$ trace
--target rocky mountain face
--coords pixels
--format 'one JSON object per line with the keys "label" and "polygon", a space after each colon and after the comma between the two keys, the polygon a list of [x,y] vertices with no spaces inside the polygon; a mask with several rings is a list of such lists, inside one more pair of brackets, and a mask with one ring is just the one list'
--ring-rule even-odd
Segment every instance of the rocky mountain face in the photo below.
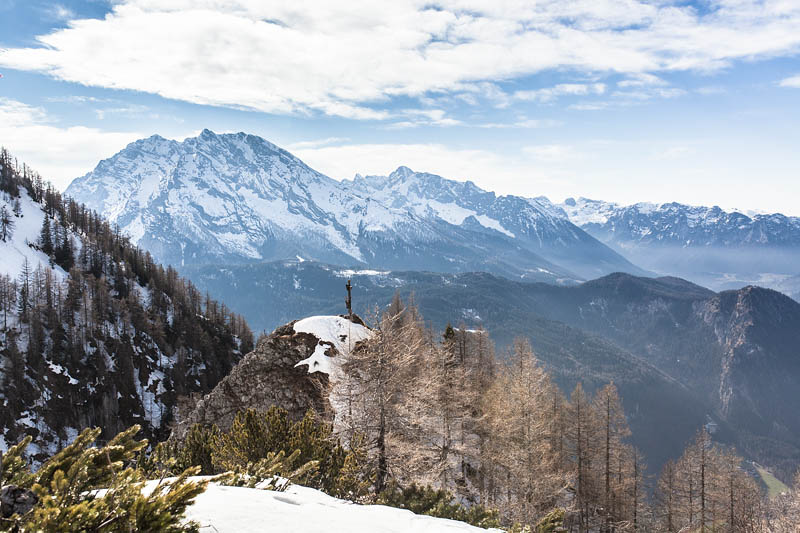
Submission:
{"label": "rocky mountain face", "polygon": [[328,360],[346,355],[348,350],[370,334],[359,317],[319,316],[301,320],[296,320],[275,329],[271,334],[260,339],[255,349],[244,357],[224,379],[208,394],[200,398],[181,415],[173,433],[180,439],[193,424],[213,424],[225,431],[229,428],[238,412],[245,409],[267,410],[274,405],[285,409],[293,420],[300,420],[310,408],[318,413],[331,414],[327,396],[328,376],[330,365]]}
{"label": "rocky mountain face", "polygon": [[376,268],[427,270],[444,272],[489,271],[512,278],[563,283],[620,270],[641,272],[638,268],[553,211],[544,202],[483,191],[471,183],[460,183],[401,167],[387,177],[373,176],[338,182],[315,171],[288,152],[260,138],[242,133],[218,135],[206,129],[201,135],[178,143],[155,136],[133,143],[71,184],[66,193],[97,210],[162,262],[183,266],[214,263],[258,262],[298,257],[331,263]]}
{"label": "rocky mountain face", "polygon": [[571,221],[637,264],[651,271],[684,277],[716,289],[737,288],[750,283],[782,290],[799,273],[800,257],[800,218],[774,214],[760,214],[748,215],[738,212],[727,212],[717,207],[696,207],[676,203],[656,204],[641,203],[628,206],[580,198],[568,200],[557,206]]}
{"label": "rocky mountain face", "polygon": [[[298,261],[195,269],[190,273],[200,286],[216,294],[226,294],[257,327],[268,329],[292,316],[341,311],[344,282],[352,279],[355,311],[362,313],[387,304],[395,292],[414,299],[424,316],[438,329],[450,322],[468,328],[486,328],[502,350],[517,336],[528,337],[538,356],[545,362],[566,390],[580,380],[590,387],[613,379],[619,386],[633,425],[643,428],[635,432],[637,438],[652,440],[638,443],[652,462],[668,455],[664,448],[680,449],[689,435],[710,418],[720,425],[722,438],[737,443],[739,449],[764,463],[788,470],[800,459],[800,401],[800,304],[776,291],[754,287],[717,293],[678,278],[645,278],[617,273],[573,287],[559,287],[548,284],[516,282],[484,273],[446,274],[345,269],[329,265]],[[275,305],[267,309],[250,293],[251,282],[273,295]]]}
{"label": "rocky mountain face", "polygon": [[515,196],[499,196],[479,188],[472,182],[455,182],[433,174],[413,171],[406,167],[400,167],[388,176],[358,176],[344,183],[352,190],[391,207],[398,208],[424,219],[438,219],[454,225],[497,231],[541,255],[587,278],[595,277],[617,270],[639,272],[641,271],[585,233],[580,231],[544,198],[532,199]]}
{"label": "rocky mountain face", "polygon": [[148,438],[165,438],[180,396],[208,392],[252,346],[252,336],[241,318],[220,303],[203,297],[191,283],[179,277],[174,269],[164,269],[114,231],[108,223],[79,204],[63,200],[58,193],[40,182],[14,174],[6,164],[0,166],[0,211],[12,213],[10,228],[0,242],[0,453],[29,434],[37,444],[33,451],[36,458],[51,454],[73,440],[85,427],[102,427],[104,440],[137,423]]}

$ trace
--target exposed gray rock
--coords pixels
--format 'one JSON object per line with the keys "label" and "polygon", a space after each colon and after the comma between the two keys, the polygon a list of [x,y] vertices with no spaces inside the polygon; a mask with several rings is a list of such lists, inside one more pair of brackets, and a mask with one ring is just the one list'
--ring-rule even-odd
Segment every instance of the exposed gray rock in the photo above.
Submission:
{"label": "exposed gray rock", "polygon": [[0,488],[0,517],[5,518],[9,518],[15,514],[20,515],[24,515],[30,511],[39,501],[38,497],[31,490],[13,485],[8,485]]}
{"label": "exposed gray rock", "polygon": [[[320,413],[330,412],[327,397],[328,376],[320,371],[309,375],[307,366],[294,367],[297,363],[311,356],[321,340],[312,334],[294,332],[295,320],[287,324],[277,328],[273,333],[259,341],[254,351],[246,355],[218,385],[181,416],[173,431],[173,437],[182,438],[191,426],[198,423],[214,424],[226,431],[230,427],[237,412],[246,409],[268,410],[273,405],[287,410],[291,419],[300,420],[310,407]],[[336,347],[328,346],[326,356],[337,357]],[[351,321],[364,325],[360,318],[354,315]]]}

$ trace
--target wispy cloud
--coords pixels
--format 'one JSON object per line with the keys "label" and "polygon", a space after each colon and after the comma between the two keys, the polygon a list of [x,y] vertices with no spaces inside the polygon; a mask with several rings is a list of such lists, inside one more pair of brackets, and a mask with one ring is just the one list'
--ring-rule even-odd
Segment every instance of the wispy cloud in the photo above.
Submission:
{"label": "wispy cloud", "polygon": [[658,86],[666,85],[666,82],[662,79],[652,74],[644,73],[635,73],[628,78],[617,83],[617,86],[621,88]]}
{"label": "wispy cloud", "polygon": [[609,94],[607,98],[602,100],[577,102],[568,106],[568,109],[583,111],[593,111],[604,110],[609,108],[634,106],[658,98],[664,99],[675,98],[689,94],[686,90],[674,87],[667,87],[648,85],[627,85],[624,87],[631,87],[624,90],[619,90]]}
{"label": "wispy cloud", "polygon": [[695,150],[691,146],[680,145],[669,147],[659,152],[655,153],[654,158],[662,160],[673,160],[680,159],[695,153]]}
{"label": "wispy cloud", "polygon": [[[56,14],[70,19],[67,27],[39,37],[42,46],[0,50],[0,66],[37,72],[83,85],[139,91],[194,103],[280,113],[325,114],[358,119],[384,120],[392,118],[391,101],[440,94],[454,95],[466,102],[493,98],[498,108],[514,103],[494,83],[522,78],[549,71],[628,76],[620,89],[654,85],[648,77],[671,71],[707,71],[722,68],[738,60],[794,55],[800,45],[800,3],[753,0],[716,0],[708,13],[680,1],[608,0],[593,2],[550,1],[509,3],[492,0],[474,0],[468,9],[454,0],[438,1],[436,10],[416,0],[353,3],[321,2],[298,5],[276,0],[114,0],[112,12],[102,19],[73,20],[68,8],[54,3]],[[545,102],[571,90],[599,91],[599,85],[583,84],[584,88],[522,91],[519,96]]]}
{"label": "wispy cloud", "polygon": [[800,88],[800,74],[790,77],[784,79],[779,82],[779,86],[789,88]]}
{"label": "wispy cloud", "polygon": [[573,147],[568,145],[556,144],[546,144],[542,145],[536,145],[524,147],[523,152],[529,155],[535,160],[552,162],[563,161],[570,159],[575,159],[578,155]]}
{"label": "wispy cloud", "polygon": [[351,139],[344,137],[328,137],[328,138],[298,142],[287,145],[286,148],[291,151],[296,151],[316,148],[348,142]]}
{"label": "wispy cloud", "polygon": [[505,122],[497,122],[477,124],[477,127],[491,129],[504,129],[515,128],[524,129],[547,128],[563,125],[563,121],[548,119],[522,119],[520,120]]}
{"label": "wispy cloud", "polygon": [[43,11],[46,16],[52,20],[63,21],[67,21],[75,18],[75,14],[72,10],[60,3],[55,3],[43,8]]}
{"label": "wispy cloud", "polygon": [[514,98],[521,100],[544,102],[550,102],[561,96],[568,95],[572,96],[599,95],[603,94],[606,90],[606,85],[602,83],[581,84],[575,83],[564,83],[551,87],[532,90],[523,90],[514,92]]}
{"label": "wispy cloud", "polygon": [[618,91],[614,92],[612,96],[624,101],[627,100],[649,100],[655,98],[673,98],[685,95],[688,92],[683,89],[671,87],[670,88],[654,87],[650,87],[648,88],[641,88],[636,90]]}
{"label": "wispy cloud", "polygon": [[99,160],[115,153],[127,144],[145,135],[137,133],[112,132],[81,126],[61,126],[40,107],[34,107],[13,99],[0,98],[0,137],[8,149],[22,160],[35,163],[36,169],[57,186],[63,188],[74,178],[91,170]]}
{"label": "wispy cloud", "polygon": [[461,125],[462,121],[447,116],[445,111],[441,109],[407,109],[402,111],[398,114],[406,119],[396,122],[392,122],[386,126],[390,129],[397,129],[412,128],[422,126],[436,126],[445,127]]}
{"label": "wispy cloud", "polygon": [[516,157],[505,157],[487,150],[477,149],[458,149],[437,143],[376,143],[372,144],[352,144],[295,150],[295,154],[312,167],[336,179],[350,179],[357,173],[365,175],[386,175],[399,166],[404,165],[418,171],[425,171],[460,180],[472,180],[487,189],[505,193],[525,194],[537,192],[541,195],[541,187],[553,181],[547,172],[536,168],[530,161]]}

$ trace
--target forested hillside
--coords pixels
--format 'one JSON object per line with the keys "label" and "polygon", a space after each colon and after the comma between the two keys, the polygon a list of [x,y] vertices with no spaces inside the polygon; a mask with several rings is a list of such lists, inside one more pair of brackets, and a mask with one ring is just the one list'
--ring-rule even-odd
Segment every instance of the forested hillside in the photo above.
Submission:
{"label": "forested hillside", "polygon": [[0,155],[0,397],[0,451],[30,433],[43,453],[73,439],[85,427],[102,427],[104,439],[135,423],[143,425],[145,436],[165,437],[179,397],[209,391],[253,345],[253,337],[244,319],[197,290],[192,283],[179,277],[174,269],[156,264],[149,253],[140,250],[98,214],[61,195],[32,170],[18,165],[4,149]]}

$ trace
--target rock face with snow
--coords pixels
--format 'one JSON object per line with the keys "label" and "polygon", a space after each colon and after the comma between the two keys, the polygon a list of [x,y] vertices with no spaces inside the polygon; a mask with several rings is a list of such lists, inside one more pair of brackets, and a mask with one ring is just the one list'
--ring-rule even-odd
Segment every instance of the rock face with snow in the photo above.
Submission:
{"label": "rock face with snow", "polygon": [[352,321],[342,316],[314,316],[281,326],[268,336],[260,340],[254,351],[246,355],[218,385],[181,418],[174,434],[179,438],[195,423],[214,424],[224,430],[229,428],[237,412],[246,409],[268,410],[273,405],[287,410],[291,419],[298,420],[311,408],[322,414],[329,410],[326,390],[329,374],[336,358],[344,356],[361,341],[369,337],[369,331],[355,315]]}
{"label": "rock face with snow", "polygon": [[388,176],[357,176],[351,181],[344,182],[351,189],[383,204],[409,212],[422,219],[445,221],[451,225],[501,233],[516,243],[585,278],[595,277],[614,271],[640,272],[642,271],[575,226],[546,197],[528,198],[516,196],[498,196],[493,192],[484,191],[471,182],[456,182],[433,174],[413,171],[406,167],[400,167]]}
{"label": "rock face with snow", "polygon": [[735,211],[727,212],[718,207],[701,207],[672,203],[659,204],[642,203],[626,206],[583,198],[570,199],[557,206],[571,221],[598,239],[619,251],[635,263],[655,272],[681,276],[716,289],[735,288],[752,283],[783,290],[791,277],[800,274],[800,217],[789,217],[779,214],[758,214],[748,215]]}
{"label": "rock face with snow", "polygon": [[71,184],[66,193],[102,213],[162,262],[178,265],[234,263],[303,258],[331,263],[382,268],[452,272],[484,270],[512,277],[561,283],[618,270],[638,271],[632,264],[556,213],[546,201],[507,196],[498,197],[469,183],[460,183],[401,167],[389,176],[358,177],[351,181],[338,182],[313,170],[290,153],[258,137],[242,133],[218,135],[206,129],[197,137],[178,142],[155,136],[135,142]]}

